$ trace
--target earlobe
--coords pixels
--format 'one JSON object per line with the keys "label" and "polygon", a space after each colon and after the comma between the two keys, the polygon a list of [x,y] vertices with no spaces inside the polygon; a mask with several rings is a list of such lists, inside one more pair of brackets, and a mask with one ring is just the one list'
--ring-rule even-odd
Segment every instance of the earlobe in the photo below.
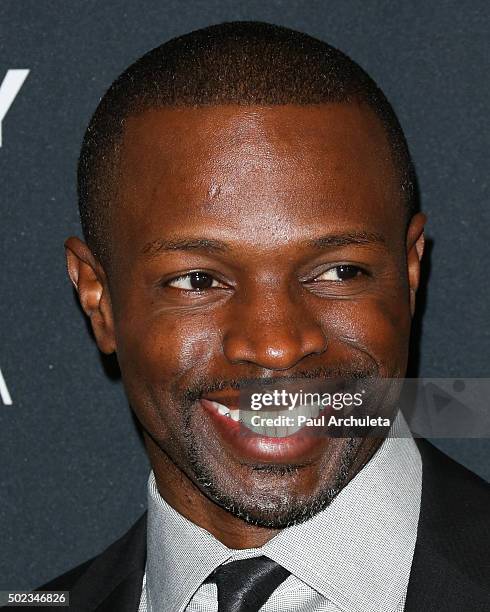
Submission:
{"label": "earlobe", "polygon": [[65,249],[68,274],[73,285],[78,294],[82,309],[89,318],[99,349],[107,355],[116,351],[112,309],[106,276],[101,265],[95,258],[87,245],[75,236],[65,240]]}
{"label": "earlobe", "polygon": [[411,220],[407,233],[407,259],[409,290],[410,310],[412,318],[415,312],[416,296],[420,281],[420,274],[421,262],[423,255],[425,242],[424,233],[424,227],[427,220],[426,216],[422,213],[417,213]]}
{"label": "earlobe", "polygon": [[425,236],[423,232],[423,230],[416,242],[415,245],[419,261],[423,260],[422,259],[425,245]]}

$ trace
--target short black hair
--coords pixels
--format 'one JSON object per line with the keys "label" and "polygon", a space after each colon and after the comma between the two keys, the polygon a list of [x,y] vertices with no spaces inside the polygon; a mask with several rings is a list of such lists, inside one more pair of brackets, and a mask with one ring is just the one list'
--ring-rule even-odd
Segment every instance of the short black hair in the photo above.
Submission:
{"label": "short black hair", "polygon": [[109,248],[111,202],[114,198],[120,147],[126,118],[151,108],[164,107],[190,107],[229,104],[266,106],[288,104],[306,105],[336,102],[364,102],[376,113],[386,130],[409,219],[416,211],[414,170],[404,134],[392,107],[381,90],[363,69],[345,54],[328,44],[303,33],[275,25],[261,22],[228,22],[197,30],[166,42],[147,53],[129,67],[116,79],[102,99],[90,121],[83,140],[78,167],[78,189],[80,217],[85,238],[94,255],[102,262],[108,260]]}

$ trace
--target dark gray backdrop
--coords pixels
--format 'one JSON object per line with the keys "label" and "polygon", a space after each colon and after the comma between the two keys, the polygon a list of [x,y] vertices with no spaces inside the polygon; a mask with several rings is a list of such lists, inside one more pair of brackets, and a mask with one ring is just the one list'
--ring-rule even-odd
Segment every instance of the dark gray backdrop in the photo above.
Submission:
{"label": "dark gray backdrop", "polygon": [[[0,405],[0,589],[33,587],[98,552],[123,532],[144,509],[148,466],[119,382],[108,379],[65,275],[62,239],[79,230],[76,206],[75,169],[82,133],[101,95],[120,71],[144,52],[171,37],[212,23],[235,19],[260,19],[300,29],[340,47],[367,69],[390,97],[405,129],[418,172],[423,206],[430,218],[428,233],[432,239],[430,285],[426,298],[419,373],[427,377],[489,376],[489,228],[487,163],[489,143],[486,128],[488,109],[488,8],[484,0],[450,1],[255,1],[229,2],[214,0],[197,1],[125,2],[5,0],[0,2],[0,80],[8,69],[27,68],[31,71],[3,123],[0,190],[0,332],[0,367],[12,396],[13,406]],[[490,476],[489,441],[453,440],[437,442],[479,474]]]}

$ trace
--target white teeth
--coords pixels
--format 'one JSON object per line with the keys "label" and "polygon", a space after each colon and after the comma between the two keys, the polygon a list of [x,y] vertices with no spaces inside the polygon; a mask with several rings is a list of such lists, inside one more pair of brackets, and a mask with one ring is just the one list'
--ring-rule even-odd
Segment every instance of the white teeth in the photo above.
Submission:
{"label": "white teeth", "polygon": [[276,437],[281,437],[279,438],[286,437],[289,435],[291,435],[288,431],[289,429],[293,429],[286,426],[277,426],[275,427],[276,433]]}
{"label": "white teeth", "polygon": [[225,415],[223,416],[229,415],[229,408],[217,402],[212,401],[213,405],[221,415]]}
{"label": "white teeth", "polygon": [[219,414],[224,416],[230,418],[235,421],[239,421],[239,410],[231,410],[226,406],[214,401],[212,403],[214,408],[216,409]]}
{"label": "white teeth", "polygon": [[[324,407],[316,405],[306,405],[297,407],[293,410],[269,411],[256,411],[252,412],[246,411],[242,420],[249,429],[263,436],[281,438],[290,436],[299,431],[304,426],[298,424],[298,417],[303,416],[308,419],[318,417],[320,410]],[[270,419],[285,418],[282,420],[276,421],[277,425],[266,425],[258,422],[254,419],[255,424],[253,424],[252,417],[258,416],[263,419]]]}
{"label": "white teeth", "polygon": [[[270,411],[245,411],[240,420],[240,410],[236,409],[230,409],[226,406],[218,402],[212,401],[212,405],[219,414],[231,419],[236,422],[241,420],[247,428],[262,436],[277,438],[282,438],[290,436],[297,432],[303,427],[303,423],[298,426],[298,417],[303,416],[309,419],[318,417],[323,406],[308,404],[310,405],[299,406],[292,410]],[[276,425],[266,425],[262,423],[252,424],[252,417],[258,416],[264,419],[276,419],[280,417],[288,418],[288,421],[276,421]]]}

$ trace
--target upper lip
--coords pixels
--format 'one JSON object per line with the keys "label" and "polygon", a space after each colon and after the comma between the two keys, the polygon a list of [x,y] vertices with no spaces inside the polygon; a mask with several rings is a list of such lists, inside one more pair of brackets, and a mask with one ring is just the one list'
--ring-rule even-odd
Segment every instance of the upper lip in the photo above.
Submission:
{"label": "upper lip", "polygon": [[212,393],[204,395],[202,398],[211,401],[216,402],[229,408],[230,409],[239,409],[239,396],[238,392],[233,392],[229,390],[227,391],[219,391]]}

